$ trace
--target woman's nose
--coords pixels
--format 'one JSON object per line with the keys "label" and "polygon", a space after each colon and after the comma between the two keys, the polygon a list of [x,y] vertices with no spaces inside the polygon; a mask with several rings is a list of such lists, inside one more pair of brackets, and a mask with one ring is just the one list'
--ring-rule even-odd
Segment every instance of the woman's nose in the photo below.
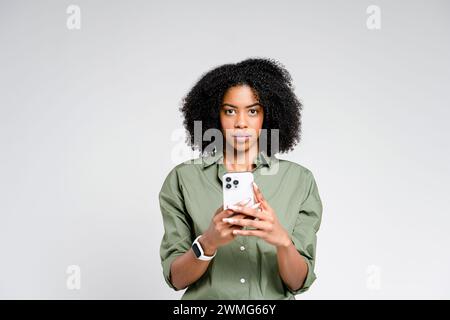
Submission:
{"label": "woman's nose", "polygon": [[245,116],[245,114],[241,114],[236,117],[235,127],[238,128],[243,128],[247,127],[247,120]]}

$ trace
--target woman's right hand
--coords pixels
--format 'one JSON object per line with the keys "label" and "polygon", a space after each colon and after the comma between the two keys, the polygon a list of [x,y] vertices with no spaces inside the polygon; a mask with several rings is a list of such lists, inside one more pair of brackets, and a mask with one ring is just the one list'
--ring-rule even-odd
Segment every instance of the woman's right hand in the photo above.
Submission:
{"label": "woman's right hand", "polygon": [[[242,228],[242,227],[223,222],[223,218],[227,218],[233,215],[233,217],[237,219],[245,218],[245,215],[241,214],[235,214],[234,216],[232,210],[227,209],[223,210],[223,205],[217,209],[211,222],[208,228],[199,239],[199,241],[202,246],[204,250],[205,255],[212,256],[218,248],[232,241],[237,236],[233,234],[233,230],[237,230]],[[236,205],[245,206],[250,202],[250,198],[237,203]]]}

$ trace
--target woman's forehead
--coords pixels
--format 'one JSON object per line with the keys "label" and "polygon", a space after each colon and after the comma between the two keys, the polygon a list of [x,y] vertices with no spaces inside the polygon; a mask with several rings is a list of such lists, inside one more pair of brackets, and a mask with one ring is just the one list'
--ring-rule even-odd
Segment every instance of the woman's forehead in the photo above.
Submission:
{"label": "woman's forehead", "polygon": [[254,90],[250,86],[246,85],[241,85],[239,86],[230,87],[226,92],[223,99],[223,104],[229,104],[236,107],[245,107],[259,102],[258,98]]}

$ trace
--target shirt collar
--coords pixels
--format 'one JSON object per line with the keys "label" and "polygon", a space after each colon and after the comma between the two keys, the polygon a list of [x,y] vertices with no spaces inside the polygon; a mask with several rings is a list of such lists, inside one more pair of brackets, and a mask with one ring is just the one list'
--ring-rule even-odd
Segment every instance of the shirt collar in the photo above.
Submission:
{"label": "shirt collar", "polygon": [[[209,155],[207,155],[202,158],[203,160],[203,168],[209,167],[213,164],[218,163],[223,163],[223,153],[222,151],[218,151]],[[256,167],[263,166],[267,166],[270,168],[273,162],[274,158],[273,156],[269,156],[263,151],[262,151],[258,153],[257,158],[256,156],[254,162],[256,165]]]}

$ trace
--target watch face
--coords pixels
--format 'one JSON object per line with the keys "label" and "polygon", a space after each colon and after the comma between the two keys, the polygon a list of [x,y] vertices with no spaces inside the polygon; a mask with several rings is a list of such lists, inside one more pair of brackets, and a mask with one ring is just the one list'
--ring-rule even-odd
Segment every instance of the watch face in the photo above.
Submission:
{"label": "watch face", "polygon": [[195,242],[192,246],[194,252],[196,256],[196,257],[200,257],[201,255],[201,253],[199,249],[197,244]]}

